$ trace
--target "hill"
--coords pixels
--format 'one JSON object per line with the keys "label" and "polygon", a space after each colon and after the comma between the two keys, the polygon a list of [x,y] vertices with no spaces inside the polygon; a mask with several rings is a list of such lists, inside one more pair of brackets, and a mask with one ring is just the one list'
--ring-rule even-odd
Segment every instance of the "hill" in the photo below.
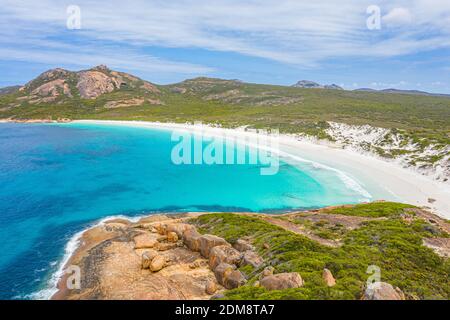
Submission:
{"label": "hill", "polygon": [[56,119],[60,118],[81,119],[138,120],[169,122],[188,122],[201,121],[229,127],[249,126],[256,128],[277,128],[283,133],[289,133],[337,142],[361,151],[375,154],[382,157],[398,160],[403,166],[412,167],[441,181],[447,181],[450,174],[450,97],[377,92],[351,91],[320,88],[315,89],[246,83],[236,80],[228,80],[200,77],[169,85],[156,85],[128,74],[111,70],[102,65],[91,69],[75,72],[59,69],[49,70],[19,89],[7,94],[0,95],[0,119]]}

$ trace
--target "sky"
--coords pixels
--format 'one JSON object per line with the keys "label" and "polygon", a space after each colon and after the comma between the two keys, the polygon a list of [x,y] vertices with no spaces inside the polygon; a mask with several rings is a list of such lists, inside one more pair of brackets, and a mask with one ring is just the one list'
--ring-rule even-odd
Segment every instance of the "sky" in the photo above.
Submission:
{"label": "sky", "polygon": [[391,88],[418,90],[440,93],[450,93],[450,0],[252,0],[111,0],[107,1],[77,0],[0,0],[0,87],[25,83],[48,69],[60,67],[72,70],[87,69],[103,63],[112,69],[131,73],[149,81],[160,84],[173,83],[200,76],[237,79],[247,82],[290,85],[304,79],[326,84],[335,83],[347,89],[366,88],[382,89]]}

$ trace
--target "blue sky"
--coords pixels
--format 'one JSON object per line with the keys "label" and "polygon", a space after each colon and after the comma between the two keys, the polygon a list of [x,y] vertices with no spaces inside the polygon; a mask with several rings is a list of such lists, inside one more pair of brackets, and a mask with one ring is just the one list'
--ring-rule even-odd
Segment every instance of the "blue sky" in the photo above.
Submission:
{"label": "blue sky", "polygon": [[[45,0],[36,1],[0,0],[0,86],[23,84],[49,68],[60,67],[75,70],[85,69],[100,64],[105,64],[114,69],[131,73],[153,82],[163,84],[200,76],[240,79],[249,82],[289,85],[304,79],[325,83],[335,83],[349,89],[362,87],[412,89],[450,94],[450,0],[343,0],[339,1],[323,0],[310,1],[294,0],[177,0],[167,1],[157,0],[101,1],[73,0],[69,1]],[[80,29],[69,29],[66,24],[73,22],[73,11],[66,11],[70,5],[77,5],[80,10]],[[380,10],[379,29],[367,28],[367,18],[378,17],[369,7],[374,5]]]}

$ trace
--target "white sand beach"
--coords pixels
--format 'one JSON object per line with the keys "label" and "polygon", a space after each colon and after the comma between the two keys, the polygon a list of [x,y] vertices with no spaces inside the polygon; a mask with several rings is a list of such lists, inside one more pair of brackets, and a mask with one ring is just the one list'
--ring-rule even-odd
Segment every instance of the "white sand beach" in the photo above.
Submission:
{"label": "white sand beach", "polygon": [[[356,181],[366,190],[370,193],[390,195],[384,199],[375,197],[371,200],[394,200],[426,208],[442,217],[450,219],[450,186],[433,180],[409,169],[402,168],[398,164],[386,161],[341,148],[332,144],[321,144],[289,135],[280,135],[278,139],[279,143],[279,154],[288,160],[297,161],[309,161],[344,173]],[[81,123],[102,124],[154,128],[169,130],[185,130],[189,131],[200,130],[207,136],[220,136],[235,137],[236,141],[241,142],[244,137],[248,137],[249,133],[244,128],[236,129],[228,129],[202,125],[132,121],[123,121],[79,120],[74,123]]]}

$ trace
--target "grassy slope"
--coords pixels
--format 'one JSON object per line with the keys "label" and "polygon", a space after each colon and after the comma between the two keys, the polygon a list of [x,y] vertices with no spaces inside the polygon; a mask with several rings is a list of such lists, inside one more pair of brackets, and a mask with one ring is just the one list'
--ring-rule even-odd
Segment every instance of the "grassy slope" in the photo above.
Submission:
{"label": "grassy slope", "polygon": [[[161,106],[147,104],[140,107],[131,107],[108,110],[102,107],[106,101],[121,99],[128,96],[140,96],[141,92],[130,90],[123,90],[104,95],[95,101],[76,98],[59,104],[45,105],[25,105],[7,110],[0,111],[0,118],[12,117],[27,118],[69,117],[75,119],[87,118],[106,119],[120,119],[174,121],[180,122],[193,121],[215,122],[232,127],[243,125],[251,125],[255,127],[265,127],[278,128],[283,132],[307,133],[318,136],[323,135],[323,121],[334,121],[352,124],[370,124],[374,126],[403,129],[407,130],[413,135],[448,144],[450,128],[450,98],[392,94],[315,89],[306,89],[276,86],[237,83],[217,80],[211,84],[201,86],[195,81],[188,81],[172,86],[159,86],[163,93],[158,97],[166,104]],[[260,103],[273,99],[286,98],[298,99],[291,104],[275,105],[265,105]],[[6,105],[12,101],[12,95],[1,95],[0,106]],[[238,98],[232,99],[220,95],[236,89]],[[188,90],[185,94],[172,92],[174,87],[181,87]],[[216,99],[207,98],[214,94],[219,95]]]}
{"label": "grassy slope", "polygon": [[[323,246],[305,237],[287,231],[254,217],[229,214],[212,214],[199,217],[195,222],[202,232],[215,234],[223,237],[232,243],[241,237],[250,236],[260,255],[274,267],[277,272],[299,272],[305,281],[303,288],[275,291],[269,291],[252,285],[258,278],[259,271],[248,266],[240,268],[250,279],[248,284],[240,288],[227,292],[226,297],[230,299],[359,299],[369,275],[365,273],[369,265],[378,265],[381,269],[381,279],[401,288],[409,298],[432,299],[450,299],[450,286],[448,279],[450,272],[450,261],[442,259],[431,250],[422,245],[422,237],[449,236],[441,233],[432,232],[429,224],[419,219],[410,224],[405,223],[400,216],[409,205],[391,203],[375,203],[356,206],[352,209],[335,209],[326,213],[374,217],[387,217],[389,219],[365,222],[359,229],[345,232],[344,245],[339,248],[331,248]],[[331,288],[327,287],[320,276],[324,267],[331,270],[337,281],[337,285]],[[264,248],[265,243],[270,245],[269,249]]]}

